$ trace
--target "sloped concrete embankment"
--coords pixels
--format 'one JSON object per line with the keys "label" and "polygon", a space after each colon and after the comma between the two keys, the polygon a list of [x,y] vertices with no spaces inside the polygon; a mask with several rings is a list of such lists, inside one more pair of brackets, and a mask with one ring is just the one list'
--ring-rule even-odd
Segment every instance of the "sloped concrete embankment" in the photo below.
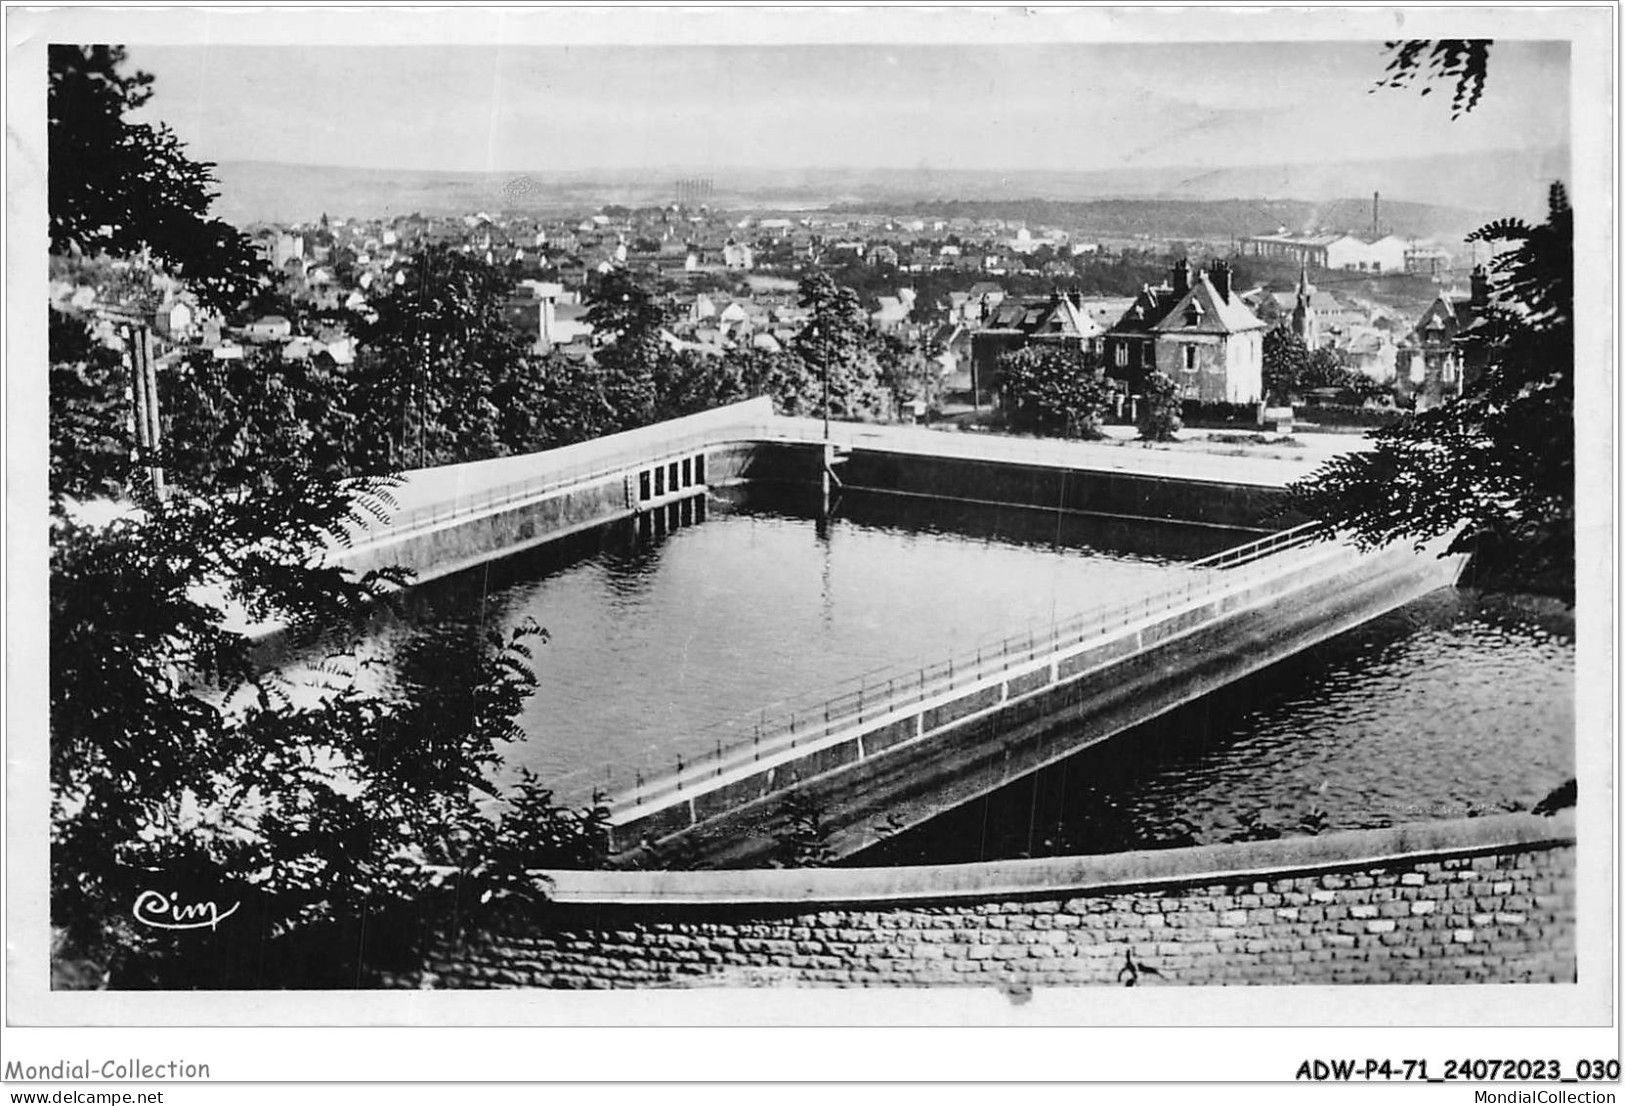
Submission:
{"label": "sloped concrete embankment", "polygon": [[818,810],[830,852],[842,857],[1098,743],[1453,581],[1461,561],[1397,546],[1371,555],[1335,546],[1296,551],[1285,563],[1215,592],[1203,592],[1108,633],[920,699],[918,703],[882,705],[844,730],[712,773],[701,762],[686,777],[652,782],[638,801],[616,807],[611,841],[623,864],[660,866],[673,855],[687,864],[746,866],[768,863],[799,810]]}

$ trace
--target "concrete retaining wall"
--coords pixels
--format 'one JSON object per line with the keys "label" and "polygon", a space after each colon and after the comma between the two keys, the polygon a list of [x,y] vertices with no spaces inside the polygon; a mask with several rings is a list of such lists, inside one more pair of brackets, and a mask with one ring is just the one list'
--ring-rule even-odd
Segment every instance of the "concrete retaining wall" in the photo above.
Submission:
{"label": "concrete retaining wall", "polygon": [[[396,565],[411,570],[419,582],[441,577],[666,503],[678,497],[674,492],[640,501],[637,487],[638,475],[658,458],[668,464],[680,444],[694,442],[688,456],[705,456],[706,485],[753,483],[817,485],[821,463],[820,444],[749,440],[748,429],[689,425],[687,420],[675,420],[665,437],[647,435],[617,445],[618,450],[642,443],[649,451],[647,463],[624,458],[625,468],[510,506],[470,510],[435,524],[381,536],[337,553],[339,563],[360,572]],[[1063,469],[1026,464],[942,458],[858,448],[840,468],[840,478],[850,487],[908,495],[1243,528],[1275,528],[1297,520],[1282,513],[1282,494],[1277,488]],[[459,469],[491,468],[482,479],[524,479],[526,458],[513,457],[438,470],[434,477],[454,486]],[[603,449],[604,438],[590,458],[557,457],[580,447],[533,455],[528,462],[540,479],[550,467],[609,460],[618,454]],[[694,434],[710,434],[714,440],[700,445]],[[684,496],[704,489],[684,486]]]}
{"label": "concrete retaining wall", "polygon": [[1236,527],[1284,528],[1305,520],[1287,512],[1281,489],[1214,481],[1188,480],[1095,470],[1079,471],[1055,467],[880,451],[858,446],[840,471],[841,479],[851,487],[933,497]]}
{"label": "concrete retaining wall", "polygon": [[1513,815],[1268,841],[1138,853],[920,868],[646,873],[551,872],[551,904],[504,931],[440,944],[418,972],[378,979],[383,986],[611,988],[637,986],[833,985],[838,986],[980,985],[1015,989],[1041,986],[1338,983],[1574,982],[1576,974],[1573,812],[1553,818]]}
{"label": "concrete retaining wall", "polygon": [[500,556],[507,556],[633,514],[622,475],[565,490],[542,499],[459,518],[446,524],[408,533],[392,541],[362,546],[343,556],[342,563],[359,573],[394,565],[413,571],[417,583],[453,574]]}
{"label": "concrete retaining wall", "polygon": [[815,444],[737,441],[718,444],[707,451],[708,483],[719,486],[747,483],[789,484],[816,487],[820,471],[822,447]]}

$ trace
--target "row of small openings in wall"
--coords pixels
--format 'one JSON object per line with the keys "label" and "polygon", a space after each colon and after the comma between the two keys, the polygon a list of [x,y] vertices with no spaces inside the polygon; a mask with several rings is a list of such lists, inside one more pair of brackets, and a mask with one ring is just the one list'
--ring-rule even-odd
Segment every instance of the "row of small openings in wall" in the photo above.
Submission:
{"label": "row of small openings in wall", "polygon": [[705,522],[708,502],[703,494],[696,494],[680,501],[675,501],[637,515],[638,540],[647,541],[662,537],[679,528]]}
{"label": "row of small openings in wall", "polygon": [[705,456],[701,454],[676,460],[641,471],[638,476],[638,498],[641,503],[686,489],[705,485]]}

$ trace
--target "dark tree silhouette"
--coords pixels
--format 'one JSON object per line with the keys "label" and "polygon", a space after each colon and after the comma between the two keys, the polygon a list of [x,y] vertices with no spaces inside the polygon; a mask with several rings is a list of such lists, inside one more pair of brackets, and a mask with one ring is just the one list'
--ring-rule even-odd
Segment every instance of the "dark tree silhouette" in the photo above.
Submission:
{"label": "dark tree silhouette", "polygon": [[208,215],[214,197],[212,164],[192,161],[168,126],[131,123],[124,115],[150,100],[153,77],[143,72],[123,73],[127,52],[120,46],[52,45],[48,47],[48,204],[52,252],[131,256],[145,251],[183,276],[205,303],[230,310],[253,292],[267,274],[247,238],[229,224]]}
{"label": "dark tree silhouette", "polygon": [[1398,40],[1384,43],[1390,55],[1384,74],[1373,89],[1409,89],[1420,79],[1422,83],[1421,96],[1432,94],[1434,81],[1445,81],[1451,88],[1451,118],[1455,119],[1472,111],[1481,100],[1487,79],[1491,39],[1470,39],[1466,40]]}
{"label": "dark tree silhouette", "polygon": [[1515,579],[1554,573],[1553,587],[1572,592],[1574,559],[1573,292],[1572,234],[1573,214],[1562,185],[1551,186],[1548,221],[1533,228],[1516,219],[1500,220],[1475,232],[1474,239],[1513,245],[1492,263],[1494,299],[1489,310],[1467,336],[1487,364],[1481,376],[1455,400],[1375,432],[1375,449],[1339,457],[1293,489],[1296,505],[1320,521],[1325,530],[1346,529],[1364,544],[1455,535],[1450,550],[1484,552],[1489,563]]}
{"label": "dark tree silhouette", "polygon": [[286,360],[277,350],[242,359],[215,359],[207,350],[194,350],[168,367],[158,383],[169,427],[161,457],[168,478],[212,495],[266,493],[309,476],[340,477],[359,474],[353,460],[355,429],[343,373],[325,356]]}
{"label": "dark tree silhouette", "polygon": [[[172,402],[174,457],[194,460],[165,497],[154,493],[146,467],[132,466],[118,355],[96,343],[80,320],[51,314],[50,742],[51,908],[58,957],[93,966],[75,978],[117,986],[290,986],[363,982],[385,920],[407,909],[441,927],[432,904],[460,895],[457,919],[483,904],[537,896],[526,866],[587,863],[602,845],[601,811],[559,812],[537,787],[497,796],[488,774],[536,682],[526,662],[537,631],[530,626],[443,655],[407,654],[402,668],[446,676],[438,691],[369,692],[334,656],[314,683],[298,684],[258,670],[240,620],[283,622],[293,633],[347,625],[405,576],[392,570],[357,579],[327,554],[356,525],[387,509],[388,478],[339,478],[329,422],[344,390],[329,365],[196,363],[159,384]],[[240,291],[240,235],[206,218],[207,169],[189,161],[167,130],[125,124],[121,113],[144,100],[151,77],[120,75],[123,52],[115,47],[51,48],[52,247],[66,251],[150,254],[226,303]],[[138,925],[133,911],[144,892],[245,903],[242,917],[197,940]],[[441,315],[431,336],[477,353],[488,337],[455,332]],[[81,501],[121,495],[112,521],[92,521]]]}
{"label": "dark tree silhouette", "polygon": [[128,374],[118,353],[95,339],[83,321],[53,308],[50,312],[48,333],[50,410],[49,430],[53,495],[60,505],[61,498],[94,499],[119,493],[130,462],[131,445],[124,427]]}
{"label": "dark tree silhouette", "polygon": [[356,462],[364,469],[413,468],[488,458],[519,449],[540,448],[542,442],[504,441],[503,424],[520,425],[520,409],[533,402],[540,377],[517,331],[509,324],[505,311],[510,282],[501,271],[483,260],[445,246],[434,246],[415,254],[402,270],[403,278],[373,302],[374,316],[355,327],[360,354],[351,373],[357,422]]}
{"label": "dark tree silhouette", "polygon": [[[1469,240],[1511,245],[1492,262],[1493,298],[1489,309],[1459,340],[1485,367],[1456,399],[1374,433],[1375,449],[1337,459],[1291,489],[1295,504],[1328,531],[1344,530],[1365,546],[1405,539],[1421,542],[1452,534],[1450,552],[1474,551],[1481,581],[1541,584],[1572,599],[1574,584],[1574,458],[1573,213],[1561,182],[1550,188],[1547,222],[1532,227],[1517,219],[1500,219],[1473,232]],[[1456,80],[1453,118],[1474,109],[1487,79],[1489,40],[1419,41],[1388,43],[1394,55],[1381,87],[1407,87],[1419,72]]]}

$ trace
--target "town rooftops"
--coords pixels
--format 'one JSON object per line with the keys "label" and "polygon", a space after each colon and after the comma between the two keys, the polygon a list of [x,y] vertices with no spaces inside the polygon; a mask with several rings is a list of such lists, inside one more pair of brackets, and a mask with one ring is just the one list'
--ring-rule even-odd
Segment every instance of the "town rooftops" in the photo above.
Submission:
{"label": "town rooftops", "polygon": [[1173,266],[1170,283],[1153,288],[1146,286],[1110,332],[1119,335],[1182,333],[1226,334],[1261,329],[1265,326],[1247,307],[1232,286],[1232,274],[1226,262],[1215,262],[1212,273],[1193,270],[1187,260]]}
{"label": "town rooftops", "polygon": [[1145,285],[1129,307],[1110,331],[1116,333],[1149,333],[1177,302],[1171,285],[1163,284],[1155,287]]}
{"label": "town rooftops", "polygon": [[1159,333],[1173,332],[1227,334],[1262,329],[1264,325],[1246,306],[1235,293],[1222,297],[1206,273],[1200,273],[1187,294],[1173,305],[1160,321],[1152,325],[1152,331]]}
{"label": "town rooftops", "polygon": [[[1309,295],[1309,307],[1319,314],[1338,314],[1348,310],[1347,306],[1332,293],[1314,288]],[[1276,292],[1268,293],[1280,310],[1289,313],[1296,307],[1298,300],[1298,292]]]}
{"label": "town rooftops", "polygon": [[1309,232],[1303,233],[1281,231],[1274,233],[1249,236],[1246,241],[1261,242],[1272,242],[1300,246],[1328,246],[1339,241],[1357,236],[1342,232]]}
{"label": "town rooftops", "polygon": [[1033,336],[1048,336],[1090,339],[1104,333],[1104,328],[1085,311],[1075,299],[1058,294],[1044,299],[1007,299],[992,308],[983,325],[983,331],[1011,331]]}

